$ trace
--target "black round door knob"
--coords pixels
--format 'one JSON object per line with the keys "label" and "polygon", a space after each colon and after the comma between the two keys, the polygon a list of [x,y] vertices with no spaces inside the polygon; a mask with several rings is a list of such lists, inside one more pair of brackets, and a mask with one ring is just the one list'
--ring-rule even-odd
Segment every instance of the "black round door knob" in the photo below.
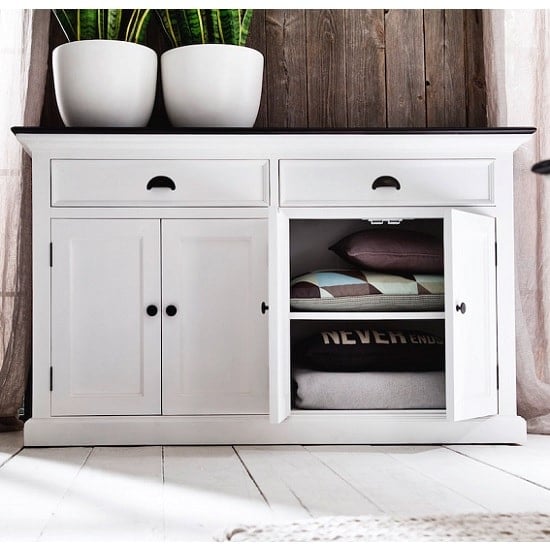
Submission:
{"label": "black round door knob", "polygon": [[459,312],[459,311],[463,314],[465,314],[466,310],[466,305],[463,301],[460,305],[456,305],[456,311]]}
{"label": "black round door knob", "polygon": [[176,306],[172,305],[168,305],[166,308],[166,315],[170,316],[171,317],[176,315],[177,311],[177,310]]}
{"label": "black round door knob", "polygon": [[157,306],[153,305],[149,305],[146,309],[147,314],[152,317],[153,317],[158,314],[158,310]]}

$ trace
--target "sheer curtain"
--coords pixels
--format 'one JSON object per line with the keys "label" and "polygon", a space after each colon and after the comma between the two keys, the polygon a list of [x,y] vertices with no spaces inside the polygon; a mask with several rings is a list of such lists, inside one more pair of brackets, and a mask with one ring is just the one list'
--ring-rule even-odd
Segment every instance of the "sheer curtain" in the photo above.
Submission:
{"label": "sheer curtain", "polygon": [[12,125],[39,125],[45,86],[48,50],[49,10],[28,10],[0,9],[0,256],[0,431],[20,429],[22,424],[17,420],[17,412],[22,403],[31,359],[31,318],[32,312],[31,273],[31,207],[30,162],[9,130]]}
{"label": "sheer curtain", "polygon": [[528,432],[550,434],[550,177],[536,176],[529,169],[537,161],[550,158],[550,10],[486,10],[484,14],[484,36],[485,58],[488,93],[488,113],[490,126],[537,126],[536,136],[518,151],[515,158],[515,236],[516,258],[516,328],[518,373],[517,380],[519,414],[528,420]]}

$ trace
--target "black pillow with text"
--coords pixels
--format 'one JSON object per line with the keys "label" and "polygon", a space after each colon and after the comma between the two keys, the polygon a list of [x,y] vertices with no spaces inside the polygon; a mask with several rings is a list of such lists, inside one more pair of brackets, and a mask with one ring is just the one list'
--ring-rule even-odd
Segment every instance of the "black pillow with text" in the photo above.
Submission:
{"label": "black pillow with text", "polygon": [[301,366],[315,370],[351,372],[370,371],[406,371],[411,370],[426,371],[443,369],[445,362],[445,350],[444,341],[441,337],[419,330],[406,330],[366,327],[357,325],[352,327],[322,330],[306,338],[297,344],[294,349],[295,356]]}

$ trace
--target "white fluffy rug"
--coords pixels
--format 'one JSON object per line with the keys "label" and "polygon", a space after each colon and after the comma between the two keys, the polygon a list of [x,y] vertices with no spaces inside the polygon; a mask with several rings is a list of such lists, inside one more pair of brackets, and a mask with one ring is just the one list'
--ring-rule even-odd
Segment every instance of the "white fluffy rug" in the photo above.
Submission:
{"label": "white fluffy rug", "polygon": [[499,542],[526,541],[550,541],[550,514],[470,514],[450,516],[413,517],[401,518],[384,516],[332,517],[325,517],[285,524],[274,524],[236,527],[225,533],[223,540],[232,542],[251,541],[283,542],[340,541],[491,541]]}

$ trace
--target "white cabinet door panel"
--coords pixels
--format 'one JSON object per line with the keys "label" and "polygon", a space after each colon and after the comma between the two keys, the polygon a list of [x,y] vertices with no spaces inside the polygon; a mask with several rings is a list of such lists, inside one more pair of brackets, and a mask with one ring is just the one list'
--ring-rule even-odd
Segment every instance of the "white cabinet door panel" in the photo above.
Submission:
{"label": "white cabinet door panel", "polygon": [[[175,415],[228,414],[266,414],[268,409],[267,315],[261,312],[261,302],[267,300],[267,219],[197,219],[193,220],[162,220],[163,282],[163,383],[163,414]],[[177,307],[177,313],[171,317],[165,313],[168,305]]]}
{"label": "white cabinet door panel", "polygon": [[448,418],[454,420],[462,420],[498,414],[496,320],[495,218],[452,209],[445,221],[446,242],[445,252],[446,354],[446,396]]}
{"label": "white cabinet door panel", "polygon": [[[160,225],[158,220],[67,220],[52,220],[53,263],[52,272],[52,354],[53,376],[52,415],[121,415],[160,414]],[[147,316],[146,307],[154,304],[159,307],[157,316]]]}
{"label": "white cabinet door panel", "polygon": [[290,289],[289,281],[291,280],[289,258],[289,217],[282,212],[278,212],[271,220],[270,235],[270,251],[274,251],[270,257],[271,264],[270,273],[276,273],[275,280],[271,282],[271,291],[270,300],[274,307],[270,315],[270,423],[282,423],[291,413],[291,368],[289,307],[290,301]]}

